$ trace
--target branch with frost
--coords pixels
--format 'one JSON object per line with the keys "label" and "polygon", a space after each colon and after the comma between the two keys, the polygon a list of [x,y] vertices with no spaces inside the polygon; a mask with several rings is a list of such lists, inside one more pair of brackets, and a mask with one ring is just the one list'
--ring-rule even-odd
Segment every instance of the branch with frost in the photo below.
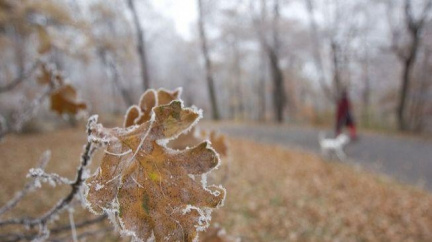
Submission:
{"label": "branch with frost", "polygon": [[[28,193],[34,190],[37,187],[36,180],[37,179],[33,179],[33,180],[27,183],[22,190],[16,193],[15,197],[8,202],[4,206],[0,208],[0,216],[14,208]],[[49,150],[45,151],[41,157],[40,162],[38,169],[44,169],[48,163],[50,159],[51,155],[51,153]]]}
{"label": "branch with frost", "polygon": [[21,83],[28,79],[34,72],[39,66],[41,63],[41,61],[40,60],[36,60],[29,69],[29,70],[25,72],[20,76],[8,83],[4,85],[0,86],[0,93],[1,93],[13,90],[16,87]]}
{"label": "branch with frost", "polygon": [[72,181],[66,178],[54,173],[46,173],[43,169],[39,168],[30,168],[28,175],[27,173],[27,178],[34,178],[34,182],[35,180],[38,187],[42,181],[44,183],[49,183],[50,185],[54,187],[57,185],[61,185],[66,184],[71,185]]}
{"label": "branch with frost", "polygon": [[34,72],[34,69],[41,67],[42,71],[42,76],[43,77],[39,76],[37,81],[42,82],[42,85],[46,85],[45,89],[23,109],[15,111],[10,120],[6,120],[4,117],[0,116],[0,139],[6,135],[10,133],[18,132],[22,130],[23,125],[33,118],[37,113],[43,102],[48,98],[65,86],[64,80],[66,79],[62,72],[58,70],[53,66],[39,59],[34,65],[31,72]]}
{"label": "branch with frost", "polygon": [[[6,236],[10,238],[14,237],[18,239],[30,239],[43,240],[48,238],[51,232],[48,228],[48,224],[54,220],[64,211],[72,207],[72,203],[79,196],[82,189],[83,183],[87,175],[87,166],[90,164],[92,156],[96,148],[89,138],[81,156],[81,162],[76,172],[75,179],[71,181],[56,174],[50,174],[45,172],[44,169],[49,159],[49,153],[46,152],[43,156],[41,163],[38,168],[31,169],[27,177],[35,178],[32,181],[25,185],[24,189],[18,193],[13,199],[0,209],[0,216],[14,208],[24,197],[29,192],[38,187],[41,181],[57,184],[65,184],[71,186],[71,191],[63,198],[58,201],[54,206],[39,217],[35,218],[24,217],[20,218],[15,218],[4,220],[0,220],[0,227],[11,225],[21,225],[27,228],[39,228],[39,233],[27,236],[23,234],[6,234],[0,235],[0,238]],[[74,228],[83,227],[104,220],[106,216],[102,216],[93,221],[92,220],[84,221],[76,225],[71,224],[68,228]],[[97,116],[93,116],[89,118],[87,125],[87,135],[90,136],[92,127],[97,123]],[[59,227],[52,230],[58,233],[64,231],[65,227]]]}
{"label": "branch with frost", "polygon": [[[0,241],[11,241],[28,240],[32,240],[38,235],[34,233],[32,234],[14,233],[8,233],[4,234],[0,234]],[[92,225],[104,222],[108,215],[102,215],[92,219],[85,220],[75,224],[74,228],[78,230],[79,229],[91,226]],[[60,234],[71,231],[73,226],[70,224],[62,225],[50,229],[50,235],[54,236]],[[96,232],[100,233],[99,229],[94,231],[87,231],[80,234],[76,236],[79,240],[83,234],[88,233],[94,234]],[[70,237],[66,238],[51,239],[54,241],[61,241],[66,240],[70,241]],[[108,230],[112,230],[112,228],[103,228],[104,232],[107,232]]]}
{"label": "branch with frost", "polygon": [[[6,135],[15,132],[19,132],[24,124],[34,117],[45,99],[49,97],[51,93],[52,93],[57,89],[57,85],[49,85],[40,95],[30,102],[30,104],[22,110],[14,114],[12,118],[8,123],[4,117],[0,117],[0,139]],[[41,62],[36,62],[39,64],[34,67],[38,67]],[[53,72],[51,79],[53,79]]]}

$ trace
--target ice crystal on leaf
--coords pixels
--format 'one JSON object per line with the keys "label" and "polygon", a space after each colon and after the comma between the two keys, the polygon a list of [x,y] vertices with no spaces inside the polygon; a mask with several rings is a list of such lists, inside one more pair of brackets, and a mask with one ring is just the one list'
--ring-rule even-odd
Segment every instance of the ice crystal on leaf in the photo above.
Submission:
{"label": "ice crystal on leaf", "polygon": [[[164,145],[167,141],[175,138],[195,125],[201,115],[199,110],[183,107],[183,103],[179,100],[175,100],[178,96],[159,101],[159,93],[149,89],[141,98],[140,105],[129,109],[125,119],[125,128],[106,129],[99,124],[93,130],[92,135],[99,139],[109,140],[102,162],[95,174],[86,181],[88,187],[86,196],[89,208],[94,212],[100,214],[104,212],[116,214],[113,222],[119,225],[124,233],[132,235],[139,240],[147,240],[153,236],[158,241],[193,241],[197,236],[197,231],[203,230],[208,227],[212,209],[222,206],[226,191],[220,186],[207,186],[200,181],[206,179],[193,179],[193,176],[204,176],[219,164],[219,158],[217,154],[208,142],[204,142],[190,149],[180,150],[172,150]],[[142,123],[137,123],[142,118]]]}
{"label": "ice crystal on leaf", "polygon": [[134,105],[129,108],[126,114],[124,123],[124,127],[129,127],[135,125],[139,125],[150,120],[152,114],[152,110],[155,106],[159,106],[168,104],[172,101],[179,100],[182,91],[181,87],[171,92],[164,89],[160,89],[156,91],[152,89],[147,90],[141,97],[138,105]]}

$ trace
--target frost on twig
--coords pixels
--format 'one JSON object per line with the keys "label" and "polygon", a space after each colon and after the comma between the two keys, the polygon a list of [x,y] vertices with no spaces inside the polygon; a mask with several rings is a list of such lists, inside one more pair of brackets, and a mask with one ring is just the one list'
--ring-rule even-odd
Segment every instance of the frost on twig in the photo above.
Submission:
{"label": "frost on twig", "polygon": [[[17,193],[13,199],[12,199],[8,202],[4,206],[0,208],[0,216],[12,209],[24,198],[27,193],[32,191],[33,190],[38,186],[36,183],[36,179],[33,179],[33,180],[27,183],[21,191],[17,192]],[[47,150],[48,151],[45,151],[41,157],[39,164],[38,169],[44,169],[48,163],[50,159],[51,155],[51,151]]]}
{"label": "frost on twig", "polygon": [[[0,227],[12,225],[21,225],[24,231],[28,228],[38,229],[37,233],[22,233],[0,234],[0,239],[42,241],[57,233],[67,230],[72,230],[74,241],[92,234],[96,231],[80,233],[77,229],[102,221],[108,216],[124,235],[132,235],[135,240],[154,239],[158,241],[168,240],[173,241],[191,241],[197,239],[199,231],[205,230],[209,225],[213,209],[223,206],[226,190],[221,186],[207,185],[206,177],[220,162],[219,156],[207,140],[191,148],[176,150],[168,148],[166,144],[192,128],[202,116],[201,111],[195,108],[185,108],[179,98],[180,90],[170,92],[162,89],[157,91],[151,90],[146,92],[140,100],[140,104],[128,110],[125,120],[125,127],[108,129],[97,123],[97,116],[90,117],[87,126],[87,141],[74,179],[70,180],[53,173],[47,173],[44,168],[47,162],[29,171],[28,178],[32,179],[31,184],[1,209],[2,213],[9,211],[30,191],[37,188],[39,182],[45,182],[55,185],[63,185],[70,186],[70,192],[40,216],[35,218],[27,217],[0,220]],[[91,211],[102,215],[96,219],[75,223],[71,208],[81,200],[84,191],[84,200]],[[93,176],[89,177],[87,167],[95,150],[102,147],[105,149],[102,163]],[[69,211],[69,225],[53,228],[48,226],[65,211]],[[49,153],[46,153],[44,161],[49,159]]]}
{"label": "frost on twig", "polygon": [[36,115],[43,102],[49,97],[50,99],[50,109],[60,115],[68,114],[67,115],[79,116],[87,108],[87,104],[77,99],[78,94],[75,88],[66,82],[66,78],[63,73],[55,68],[54,65],[51,65],[39,59],[32,70],[33,71],[38,70],[37,82],[45,88],[42,92],[27,105],[20,110],[16,110],[16,111],[9,122],[0,118],[0,138],[9,133],[16,132],[20,132],[23,126]]}
{"label": "frost on twig", "polygon": [[39,168],[30,168],[28,175],[27,173],[27,178],[34,178],[36,188],[41,186],[41,182],[43,183],[47,183],[54,187],[57,185],[71,184],[73,182],[68,179],[57,174],[53,173],[50,174],[45,172],[43,169]]}
{"label": "frost on twig", "polygon": [[134,106],[128,110],[124,124],[125,128],[106,129],[99,125],[95,127],[92,134],[95,140],[107,140],[107,147],[101,164],[93,176],[86,181],[88,187],[86,193],[89,209],[97,214],[107,213],[116,215],[111,217],[114,224],[118,226],[123,234],[130,235],[137,240],[146,240],[154,237],[158,241],[191,241],[197,238],[198,231],[205,230],[209,225],[212,210],[223,205],[226,190],[220,186],[207,186],[204,179],[193,179],[194,176],[204,176],[219,165],[219,156],[208,142],[203,142],[192,148],[181,150],[174,150],[164,146],[168,141],[174,139],[194,126],[201,117],[201,111],[194,108],[185,108],[179,98],[180,91],[171,92],[164,90],[148,90],[142,95],[139,106]]}
{"label": "frost on twig", "polygon": [[[60,215],[65,209],[71,209],[73,205],[72,202],[79,197],[86,174],[87,166],[90,164],[91,158],[95,150],[92,142],[87,142],[82,153],[79,167],[78,167],[75,175],[75,179],[71,181],[56,174],[50,174],[45,172],[44,169],[50,157],[50,153],[46,152],[43,156],[40,167],[29,170],[28,178],[33,178],[33,180],[25,186],[23,190],[16,195],[13,199],[0,209],[1,215],[15,207],[27,193],[37,188],[40,181],[56,184],[70,185],[71,189],[67,195],[61,199],[47,211],[40,216],[35,218],[24,217],[20,218],[15,218],[4,220],[0,220],[0,227],[11,225],[21,225],[25,228],[38,228],[39,233],[23,237],[35,241],[43,241],[49,237],[50,233],[48,225]],[[87,126],[87,134],[91,134],[91,129],[97,121],[97,116],[92,116],[89,120]],[[7,238],[22,238],[23,234],[13,234],[11,235],[7,235]],[[70,228],[77,227],[79,225],[71,224]],[[102,216],[98,221],[101,221],[106,217]],[[61,231],[61,229],[53,229],[56,231]],[[85,220],[82,224],[86,224]]]}

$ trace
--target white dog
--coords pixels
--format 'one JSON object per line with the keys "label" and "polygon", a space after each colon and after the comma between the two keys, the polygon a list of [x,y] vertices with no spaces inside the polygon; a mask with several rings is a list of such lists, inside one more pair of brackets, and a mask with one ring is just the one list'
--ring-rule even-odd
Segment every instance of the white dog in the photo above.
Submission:
{"label": "white dog", "polygon": [[326,156],[330,156],[330,153],[334,153],[340,161],[346,160],[347,157],[344,151],[344,147],[350,142],[350,137],[345,134],[341,134],[337,136],[337,137],[333,139],[329,138],[325,138],[325,134],[324,133],[320,133],[319,138],[319,142],[321,150],[321,153]]}

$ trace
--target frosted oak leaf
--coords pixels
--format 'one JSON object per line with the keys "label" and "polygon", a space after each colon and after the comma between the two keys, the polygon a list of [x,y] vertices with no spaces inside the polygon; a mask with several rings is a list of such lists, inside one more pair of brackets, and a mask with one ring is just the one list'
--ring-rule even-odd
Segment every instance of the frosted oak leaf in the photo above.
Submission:
{"label": "frosted oak leaf", "polygon": [[164,144],[192,127],[200,117],[200,112],[194,109],[184,108],[181,101],[173,101],[169,104],[154,107],[151,119],[139,125],[128,128],[105,129],[99,124],[93,131],[93,140],[104,140],[109,143],[100,167],[93,176],[86,181],[88,188],[86,196],[89,208],[94,212],[100,214],[104,212],[115,214],[115,221],[124,233],[129,234],[140,240],[147,240],[153,236],[158,241],[192,241],[197,238],[197,231],[201,231],[208,227],[212,209],[222,206],[225,195],[225,189],[220,186],[206,186],[204,177],[201,181],[196,176],[204,176],[219,164],[219,157],[206,141],[190,149],[178,151],[167,148]]}
{"label": "frosted oak leaf", "polygon": [[221,157],[226,157],[228,154],[228,147],[226,139],[224,135],[220,134],[214,130],[208,131],[204,130],[200,130],[194,126],[190,131],[181,135],[177,138],[169,142],[168,147],[175,149],[184,149],[187,147],[192,147],[198,144],[204,140],[208,140],[211,142],[212,146]]}
{"label": "frosted oak leaf", "polygon": [[156,91],[152,89],[145,91],[140,98],[138,105],[132,105],[126,113],[124,123],[124,127],[129,127],[135,125],[139,125],[150,120],[152,113],[153,107],[158,106],[165,105],[175,100],[179,100],[182,91],[181,87],[173,91],[169,91],[164,89],[160,89]]}

